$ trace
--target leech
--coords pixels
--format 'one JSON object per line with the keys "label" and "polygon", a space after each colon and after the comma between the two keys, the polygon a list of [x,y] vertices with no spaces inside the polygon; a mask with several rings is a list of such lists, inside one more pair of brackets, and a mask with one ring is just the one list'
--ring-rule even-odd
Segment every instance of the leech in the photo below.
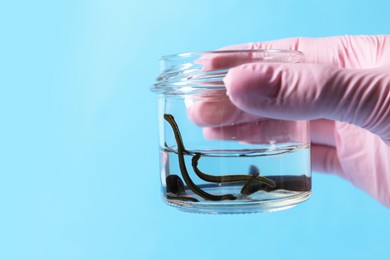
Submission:
{"label": "leech", "polygon": [[[196,198],[184,196],[186,194],[185,189],[184,183],[183,182],[179,176],[174,174],[171,174],[166,177],[166,186],[167,198],[173,200],[189,201],[194,202],[199,202]],[[172,194],[174,195],[169,195]]]}
{"label": "leech", "polygon": [[256,174],[260,175],[260,172],[258,168],[254,165],[250,165],[249,172],[250,175],[256,175]]}
{"label": "leech", "polygon": [[245,184],[242,188],[240,192],[243,195],[250,195],[249,189],[251,186],[251,185],[256,179],[259,175],[259,172],[257,172],[252,175],[250,175],[250,179]]}
{"label": "leech", "polygon": [[173,116],[169,114],[164,114],[164,118],[170,125],[172,127],[177,145],[177,151],[179,163],[180,170],[182,174],[184,181],[187,185],[189,189],[190,189],[196,194],[200,196],[205,199],[213,201],[228,200],[233,200],[238,199],[234,195],[230,194],[222,195],[213,195],[206,192],[199,188],[191,179],[188,173],[185,163],[184,154],[187,153],[185,149],[179,129],[175,121]]}
{"label": "leech", "polygon": [[[194,171],[198,176],[200,178],[203,180],[210,182],[222,183],[231,182],[239,182],[252,180],[253,178],[253,174],[256,174],[256,173],[253,173],[249,175],[227,175],[217,176],[206,174],[199,170],[198,165],[198,160],[200,159],[201,155],[200,153],[195,153],[194,157],[192,159],[192,164]],[[257,174],[254,180],[263,183],[272,188],[274,188],[276,185],[274,181],[268,178],[259,175],[257,167],[256,167],[252,165],[250,171],[254,171],[253,166],[257,171]]]}
{"label": "leech", "polygon": [[166,192],[169,193],[173,193],[177,195],[186,194],[184,184],[180,177],[179,176],[174,174],[171,174],[167,176],[165,181],[166,183]]}
{"label": "leech", "polygon": [[311,189],[311,177],[305,176],[307,175],[293,176],[286,176],[281,175],[283,176],[268,176],[268,178],[274,181],[276,185],[273,188],[265,186],[263,183],[257,182],[253,182],[249,184],[246,190],[248,194],[245,195],[249,195],[261,190],[262,191],[270,192],[276,190],[285,190],[303,192],[312,190]]}

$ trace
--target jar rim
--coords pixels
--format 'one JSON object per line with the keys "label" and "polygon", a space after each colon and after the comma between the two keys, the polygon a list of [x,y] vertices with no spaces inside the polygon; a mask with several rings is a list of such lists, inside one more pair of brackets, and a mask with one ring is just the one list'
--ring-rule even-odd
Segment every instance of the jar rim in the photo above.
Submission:
{"label": "jar rim", "polygon": [[[230,68],[246,63],[259,62],[271,62],[298,63],[304,61],[304,53],[295,50],[281,49],[232,49],[228,50],[218,50],[180,53],[162,56],[160,59],[161,73],[158,77],[156,82],[151,89],[153,92],[166,94],[177,95],[189,94],[201,91],[208,90],[225,89],[223,79]],[[215,59],[217,66],[211,68],[207,68],[208,64],[213,64],[213,59]],[[227,59],[225,64],[220,60]],[[233,63],[229,59],[235,60]]]}
{"label": "jar rim", "polygon": [[226,50],[222,50],[200,51],[191,52],[175,53],[161,56],[160,60],[169,60],[171,59],[187,57],[199,55],[216,54],[229,54],[250,53],[257,53],[278,54],[294,54],[298,56],[304,56],[304,53],[300,51],[296,50],[282,49],[230,49]]}

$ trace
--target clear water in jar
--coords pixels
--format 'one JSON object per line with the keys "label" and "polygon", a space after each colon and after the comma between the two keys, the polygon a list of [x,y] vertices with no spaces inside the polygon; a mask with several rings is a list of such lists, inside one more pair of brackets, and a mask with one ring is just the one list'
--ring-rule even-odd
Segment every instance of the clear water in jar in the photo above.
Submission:
{"label": "clear water in jar", "polygon": [[[161,175],[164,199],[170,205],[179,207],[183,211],[214,214],[266,212],[279,210],[291,207],[309,198],[311,193],[311,180],[310,149],[308,144],[303,145],[292,144],[272,147],[267,149],[258,150],[220,151],[195,151],[187,150],[182,156],[184,161],[180,164],[181,157],[174,148],[167,147],[161,148]],[[203,175],[199,176],[199,170]]]}

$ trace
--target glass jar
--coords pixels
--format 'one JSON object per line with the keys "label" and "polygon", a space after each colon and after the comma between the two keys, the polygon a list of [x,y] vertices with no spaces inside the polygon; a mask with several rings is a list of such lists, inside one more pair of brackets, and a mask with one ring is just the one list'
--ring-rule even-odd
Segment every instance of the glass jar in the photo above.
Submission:
{"label": "glass jar", "polygon": [[267,212],[286,209],[306,200],[311,196],[310,136],[308,121],[289,121],[264,118],[241,111],[229,101],[223,81],[224,77],[230,68],[247,63],[272,62],[293,63],[302,62],[304,58],[301,52],[285,50],[236,50],[187,53],[161,57],[161,73],[152,89],[157,94],[158,112],[160,172],[163,198],[166,203],[186,212],[224,214]]}

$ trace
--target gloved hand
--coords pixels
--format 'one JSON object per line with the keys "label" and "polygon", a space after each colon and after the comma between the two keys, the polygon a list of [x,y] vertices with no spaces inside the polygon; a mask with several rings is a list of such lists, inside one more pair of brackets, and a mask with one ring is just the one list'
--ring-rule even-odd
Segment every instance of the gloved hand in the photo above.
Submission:
{"label": "gloved hand", "polygon": [[[216,139],[223,131],[213,128],[213,125],[226,125],[237,120],[243,120],[248,125],[252,119],[260,117],[293,120],[311,120],[312,154],[312,165],[314,171],[337,174],[365,191],[386,206],[390,208],[390,36],[345,36],[318,39],[302,38],[285,39],[276,41],[227,47],[223,49],[286,49],[302,51],[305,55],[305,62],[297,64],[279,63],[255,63],[240,65],[229,70],[224,80],[229,98],[224,107],[224,116],[214,116],[219,110],[211,104],[199,104],[189,109],[189,115],[192,120],[205,127],[205,135]],[[236,56],[223,55],[208,63],[209,69],[216,69],[227,64],[235,64]]]}

